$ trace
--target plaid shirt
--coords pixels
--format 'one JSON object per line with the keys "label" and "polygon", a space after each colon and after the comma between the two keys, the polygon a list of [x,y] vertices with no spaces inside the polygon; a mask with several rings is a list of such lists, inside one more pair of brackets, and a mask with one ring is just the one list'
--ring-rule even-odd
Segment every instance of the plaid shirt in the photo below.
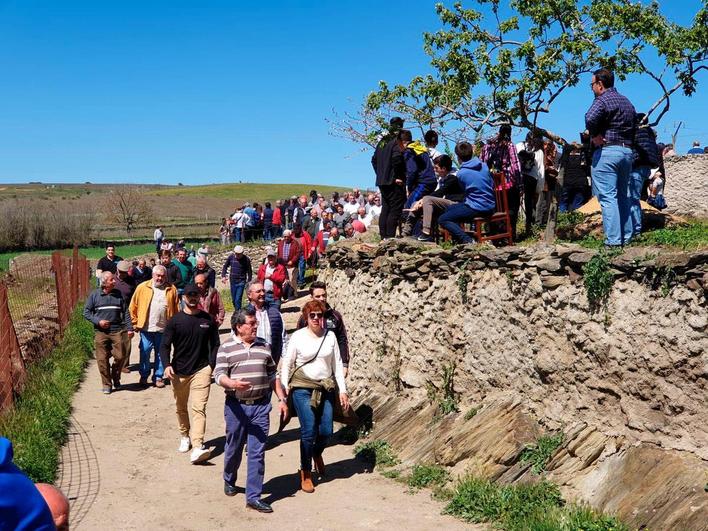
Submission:
{"label": "plaid shirt", "polygon": [[501,168],[495,168],[495,170],[501,170],[504,174],[506,178],[506,189],[516,186],[522,189],[521,168],[516,149],[513,143],[506,141],[491,140],[484,145],[481,152],[480,159],[489,165],[490,161],[501,164]]}
{"label": "plaid shirt", "polygon": [[586,127],[592,137],[599,135],[603,135],[607,144],[622,143],[629,146],[633,145],[635,130],[635,109],[629,100],[624,96],[618,93],[616,89],[612,87],[604,91],[601,95],[596,97],[585,116]]}

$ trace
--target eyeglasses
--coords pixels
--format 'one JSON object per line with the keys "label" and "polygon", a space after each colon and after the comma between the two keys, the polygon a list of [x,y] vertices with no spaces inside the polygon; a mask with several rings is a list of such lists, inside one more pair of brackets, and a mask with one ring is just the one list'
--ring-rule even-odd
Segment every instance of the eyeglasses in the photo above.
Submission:
{"label": "eyeglasses", "polygon": [[591,81],[590,85],[591,89],[595,84],[599,83],[599,81]]}
{"label": "eyeglasses", "polygon": [[309,318],[312,319],[319,319],[323,317],[323,312],[310,312],[309,314]]}

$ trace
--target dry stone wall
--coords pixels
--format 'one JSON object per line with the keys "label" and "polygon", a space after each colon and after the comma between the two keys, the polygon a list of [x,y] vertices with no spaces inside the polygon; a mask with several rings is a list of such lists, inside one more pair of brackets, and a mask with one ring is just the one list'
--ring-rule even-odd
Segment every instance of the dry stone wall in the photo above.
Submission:
{"label": "dry stone wall", "polygon": [[[473,471],[505,482],[533,479],[527,465],[519,461],[520,452],[543,433],[563,431],[566,441],[548,465],[550,478],[562,485],[566,493],[651,528],[703,528],[697,522],[708,522],[708,399],[708,348],[706,294],[708,286],[708,252],[662,254],[658,249],[633,248],[611,261],[615,282],[605,308],[592,309],[583,287],[582,268],[595,253],[576,246],[489,249],[462,245],[451,250],[392,239],[377,246],[350,242],[333,246],[322,276],[329,284],[330,299],[345,316],[351,338],[351,391],[357,403],[373,408],[374,436],[388,439],[408,463],[436,461],[462,473]],[[441,415],[439,405],[450,369],[458,413]]]}

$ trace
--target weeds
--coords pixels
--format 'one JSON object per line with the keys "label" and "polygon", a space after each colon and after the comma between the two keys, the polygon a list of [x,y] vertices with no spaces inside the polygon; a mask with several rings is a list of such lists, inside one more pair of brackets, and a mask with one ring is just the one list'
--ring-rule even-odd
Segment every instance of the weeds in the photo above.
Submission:
{"label": "weeds", "polygon": [[544,471],[547,464],[553,454],[562,444],[564,440],[564,435],[561,431],[556,434],[551,436],[541,436],[534,445],[528,446],[521,452],[520,458],[521,462],[530,463],[532,464],[531,468],[534,473],[539,474]]}
{"label": "weeds", "polygon": [[379,467],[389,467],[398,464],[399,460],[388,442],[378,439],[359,444],[354,448],[354,453],[356,457]]}
{"label": "weeds", "polygon": [[614,280],[614,276],[610,270],[610,256],[601,251],[600,253],[592,257],[583,267],[583,281],[589,303],[592,308],[596,309],[601,305],[606,305]]}
{"label": "weeds", "polygon": [[443,364],[442,371],[442,383],[439,390],[430,382],[427,383],[427,395],[431,404],[437,404],[437,409],[434,420],[438,420],[443,417],[451,413],[459,411],[458,404],[458,397],[454,390],[454,376],[456,368],[456,364],[454,361],[448,364]]}
{"label": "weeds", "polygon": [[434,486],[442,486],[447,482],[450,476],[449,472],[443,467],[439,465],[415,465],[412,470],[411,474],[406,481],[407,485],[412,489],[419,489]]}
{"label": "weeds", "polygon": [[475,523],[492,523],[502,529],[510,531],[543,530],[559,530],[626,531],[628,528],[614,518],[598,514],[588,508],[576,505],[566,505],[557,486],[545,481],[536,484],[518,485],[497,485],[487,480],[474,477],[467,477],[460,482],[453,492],[452,498],[443,512]]}
{"label": "weeds", "polygon": [[567,232],[572,232],[575,227],[584,221],[585,216],[580,212],[572,211],[570,212],[559,212],[557,216],[556,226],[556,230],[559,235],[569,233]]}
{"label": "weeds", "polygon": [[472,407],[466,412],[464,416],[464,420],[467,421],[471,419],[476,416],[480,408],[478,407]]}
{"label": "weeds", "polygon": [[401,472],[398,470],[393,469],[391,470],[385,470],[381,472],[382,476],[386,477],[385,478],[397,480],[401,477]]}
{"label": "weeds", "polygon": [[469,259],[463,262],[460,268],[460,273],[458,277],[457,282],[458,289],[460,293],[461,301],[463,305],[467,304],[468,300],[468,292],[469,277],[467,273],[467,268],[469,261]]}
{"label": "weeds", "polygon": [[14,448],[14,461],[33,481],[51,483],[55,481],[60,449],[66,439],[73,395],[83,375],[85,366],[91,354],[93,345],[93,330],[91,324],[81,316],[82,307],[78,307],[74,312],[69,325],[59,345],[44,359],[30,366],[27,375],[27,386],[13,407],[0,417],[0,434],[12,441]]}

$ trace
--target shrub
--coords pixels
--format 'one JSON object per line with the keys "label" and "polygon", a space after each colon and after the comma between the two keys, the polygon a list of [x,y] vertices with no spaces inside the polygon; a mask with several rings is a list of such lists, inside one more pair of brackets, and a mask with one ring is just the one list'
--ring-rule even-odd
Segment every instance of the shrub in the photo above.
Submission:
{"label": "shrub", "polygon": [[607,254],[600,252],[589,260],[583,267],[583,281],[589,303],[591,307],[596,308],[607,301],[614,281],[614,277],[610,270],[610,262]]}
{"label": "shrub", "polygon": [[373,464],[375,466],[385,467],[394,466],[400,462],[388,442],[381,440],[374,440],[367,442],[358,444],[354,449],[354,453],[356,457]]}
{"label": "shrub", "polygon": [[542,436],[537,440],[535,445],[527,446],[522,452],[520,456],[520,461],[531,463],[533,472],[538,474],[545,470],[547,464],[553,454],[562,444],[564,440],[564,434],[560,432],[551,436]]}
{"label": "shrub", "polygon": [[446,483],[450,477],[449,473],[444,467],[437,465],[415,465],[412,470],[411,475],[407,478],[407,483],[410,488],[415,489],[425,488],[433,485],[440,486]]}

